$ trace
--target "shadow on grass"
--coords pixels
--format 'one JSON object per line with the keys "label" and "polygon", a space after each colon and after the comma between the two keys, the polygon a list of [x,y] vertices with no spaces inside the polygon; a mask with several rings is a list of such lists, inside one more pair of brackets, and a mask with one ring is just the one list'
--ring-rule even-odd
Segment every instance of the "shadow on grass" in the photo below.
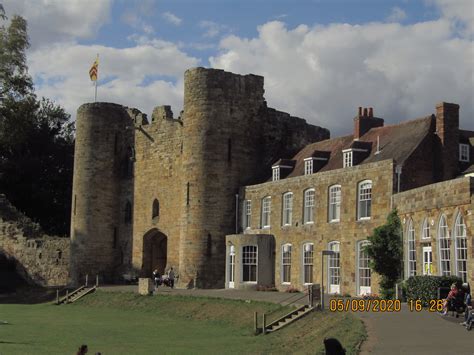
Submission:
{"label": "shadow on grass", "polygon": [[14,292],[6,293],[0,293],[0,304],[36,304],[48,302],[53,302],[56,298],[56,290],[59,289],[61,298],[64,294],[65,296],[66,289],[60,288],[45,288],[29,286],[24,286],[20,287],[17,287]]}

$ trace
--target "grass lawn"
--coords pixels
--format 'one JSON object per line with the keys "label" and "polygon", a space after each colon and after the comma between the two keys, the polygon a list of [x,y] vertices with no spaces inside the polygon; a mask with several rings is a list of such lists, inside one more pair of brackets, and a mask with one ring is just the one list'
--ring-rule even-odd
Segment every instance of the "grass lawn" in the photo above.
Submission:
{"label": "grass lawn", "polygon": [[92,355],[99,351],[103,354],[225,354],[231,353],[250,354],[293,354],[320,353],[323,349],[322,340],[326,337],[337,337],[350,353],[355,353],[355,347],[365,336],[365,330],[360,320],[348,314],[325,312],[314,312],[282,330],[267,335],[253,336],[253,312],[271,313],[270,319],[289,310],[270,303],[178,296],[141,296],[131,293],[107,293],[99,291],[73,304],[58,306],[46,303],[33,305],[7,304],[0,305],[0,320],[7,320],[9,325],[0,325],[0,354],[73,354],[81,344],[87,344]]}

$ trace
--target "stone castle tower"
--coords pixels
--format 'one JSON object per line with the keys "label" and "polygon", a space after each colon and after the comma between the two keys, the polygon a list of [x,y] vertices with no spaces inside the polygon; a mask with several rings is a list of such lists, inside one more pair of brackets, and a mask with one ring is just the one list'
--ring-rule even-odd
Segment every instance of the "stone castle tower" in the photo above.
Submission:
{"label": "stone castle tower", "polygon": [[82,283],[86,274],[96,275],[108,282],[118,281],[124,273],[133,272],[146,276],[156,267],[161,273],[173,266],[179,276],[178,287],[223,287],[225,278],[225,235],[236,232],[236,201],[241,186],[268,180],[271,164],[281,157],[290,157],[302,147],[309,143],[329,138],[329,130],[307,124],[304,120],[267,107],[264,97],[263,77],[252,75],[242,76],[214,69],[194,68],[185,72],[184,109],[179,118],[174,118],[169,106],[161,106],[154,109],[150,123],[145,115],[137,110],[110,103],[83,104],[78,110],[77,122],[71,229],[71,283]]}

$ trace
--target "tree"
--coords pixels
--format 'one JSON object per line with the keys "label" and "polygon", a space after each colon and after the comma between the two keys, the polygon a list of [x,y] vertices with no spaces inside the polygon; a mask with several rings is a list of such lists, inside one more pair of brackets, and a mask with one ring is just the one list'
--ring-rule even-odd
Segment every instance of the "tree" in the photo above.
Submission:
{"label": "tree", "polygon": [[63,109],[48,99],[37,100],[26,62],[26,51],[29,46],[26,21],[21,16],[13,16],[8,26],[3,25],[8,20],[0,3],[0,77],[0,193],[4,193],[13,205],[40,224],[46,232],[53,234],[67,235],[69,231],[73,165],[74,125],[69,121],[70,117]]}
{"label": "tree", "polygon": [[388,216],[385,224],[374,229],[373,234],[367,238],[370,243],[365,247],[371,260],[371,268],[381,276],[380,286],[383,297],[388,298],[393,297],[395,285],[402,272],[402,265],[401,261],[403,257],[402,234],[401,222],[397,214],[397,210],[393,209]]}

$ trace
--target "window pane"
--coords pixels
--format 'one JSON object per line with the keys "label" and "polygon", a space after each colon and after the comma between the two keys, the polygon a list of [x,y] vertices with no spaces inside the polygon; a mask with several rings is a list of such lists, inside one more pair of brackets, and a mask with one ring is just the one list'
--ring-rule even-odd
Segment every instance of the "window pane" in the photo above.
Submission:
{"label": "window pane", "polygon": [[303,274],[304,283],[313,283],[313,254],[314,248],[313,244],[308,243],[303,245],[303,268],[304,276]]}
{"label": "window pane", "polygon": [[448,233],[448,229],[445,216],[442,216],[440,220],[438,231],[439,248],[440,260],[440,272],[441,276],[451,276],[450,263],[450,244],[451,244]]}
{"label": "window pane", "polygon": [[467,253],[468,255],[467,243],[466,228],[463,217],[459,213],[456,220],[455,229],[455,248],[456,264],[457,276],[461,278],[463,282],[467,282]]}
{"label": "window pane", "polygon": [[257,246],[244,246],[242,250],[242,268],[243,274],[242,278],[244,282],[257,282]]}

